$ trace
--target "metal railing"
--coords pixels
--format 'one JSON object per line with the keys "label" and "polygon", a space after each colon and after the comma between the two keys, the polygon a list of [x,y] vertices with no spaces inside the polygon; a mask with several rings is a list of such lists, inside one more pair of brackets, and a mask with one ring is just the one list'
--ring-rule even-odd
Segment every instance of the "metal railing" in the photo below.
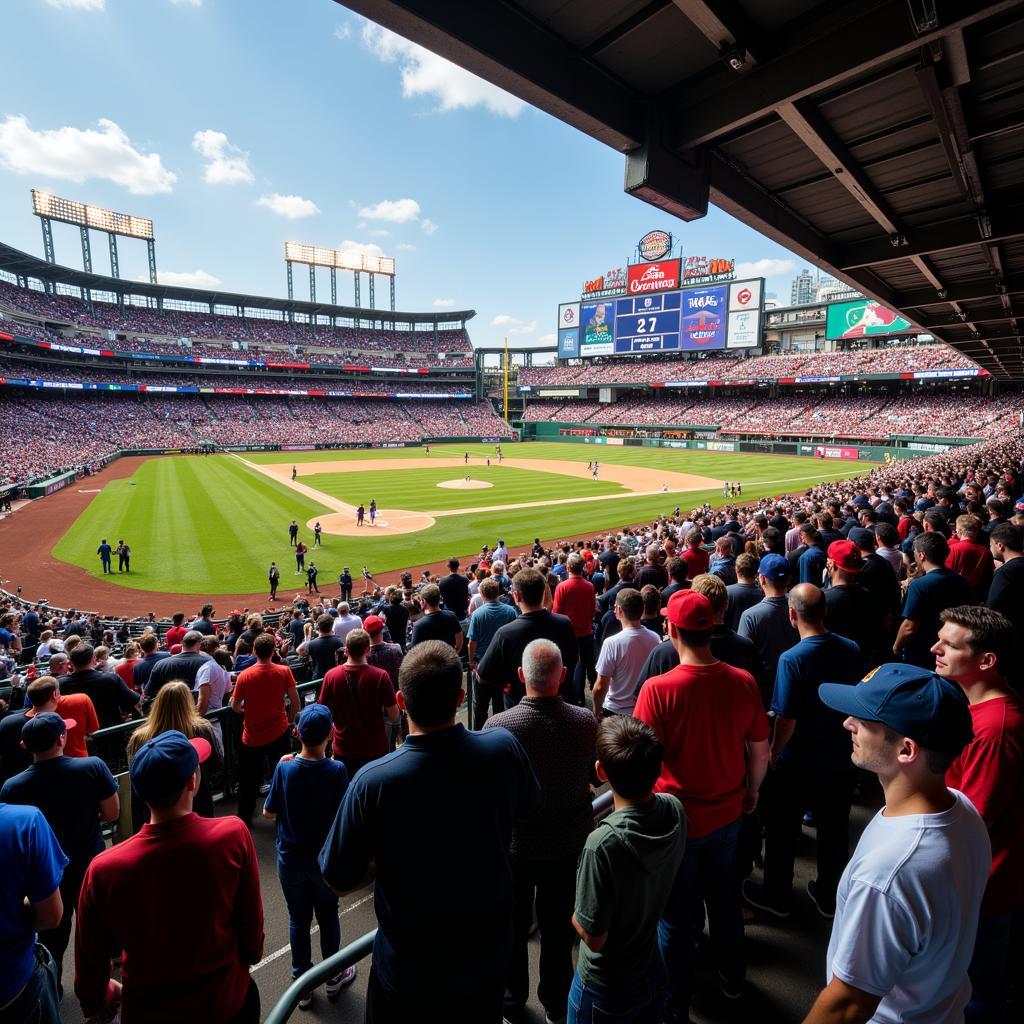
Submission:
{"label": "metal railing", "polygon": [[[360,961],[371,955],[378,929],[373,929],[310,969],[294,981],[284,993],[265,1019],[264,1024],[286,1024],[296,1009],[304,992],[314,989]],[[609,790],[595,797],[592,805],[595,824],[611,813],[613,806],[613,794]]]}

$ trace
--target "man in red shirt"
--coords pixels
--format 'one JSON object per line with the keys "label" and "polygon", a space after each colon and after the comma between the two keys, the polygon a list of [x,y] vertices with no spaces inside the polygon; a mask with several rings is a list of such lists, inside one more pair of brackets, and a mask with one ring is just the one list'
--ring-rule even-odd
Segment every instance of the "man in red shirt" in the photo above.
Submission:
{"label": "man in red shirt", "polygon": [[719,662],[710,651],[715,616],[709,598],[690,589],[673,593],[665,611],[670,637],[681,663],[669,673],[649,679],[641,688],[633,716],[649,724],[665,746],[664,762],[654,791],[674,794],[683,804],[689,823],[685,856],[659,927],[659,940],[669,977],[665,1020],[687,1020],[693,980],[696,935],[702,904],[707,903],[712,944],[724,996],[738,999],[745,973],[742,914],[737,864],[737,845],[742,814],[753,812],[769,760],[769,725],[755,680],[749,673]]}
{"label": "man in red shirt", "polygon": [[968,796],[986,823],[992,848],[992,865],[982,905],[974,953],[969,971],[973,992],[964,1014],[967,1022],[1003,1020],[1006,993],[1011,927],[1014,914],[1024,905],[1024,705],[1009,684],[1008,669],[1015,652],[1014,627],[1004,615],[982,606],[965,605],[940,612],[942,623],[932,652],[936,655],[936,674],[959,684],[969,700],[974,737],[946,773],[946,784]]}
{"label": "man in red shirt", "polygon": [[238,750],[238,816],[251,829],[259,789],[265,777],[267,758],[272,770],[281,757],[292,752],[291,727],[300,705],[294,677],[288,666],[272,663],[276,648],[274,636],[263,632],[255,638],[252,648],[258,662],[239,674],[231,699],[231,710],[244,715],[242,743]]}
{"label": "man in red shirt", "polygon": [[569,575],[555,588],[552,609],[553,613],[566,615],[572,623],[578,646],[579,658],[572,678],[563,685],[562,696],[571,703],[584,706],[584,680],[588,680],[592,690],[597,677],[593,625],[596,608],[596,594],[593,584],[584,577],[585,561],[579,553],[569,554],[566,564]]}
{"label": "man in red shirt", "polygon": [[42,676],[28,685],[26,695],[31,706],[26,713],[27,718],[45,712],[55,712],[64,718],[76,722],[68,731],[64,754],[70,757],[84,758],[89,756],[85,737],[101,728],[91,697],[84,693],[64,695],[60,693],[58,681],[53,676]]}
{"label": "man in red shirt", "polygon": [[175,613],[172,618],[173,623],[165,635],[165,647],[169,650],[174,646],[180,644],[188,630],[183,624],[185,617],[184,613]]}
{"label": "man in red shirt", "polygon": [[954,570],[966,578],[971,586],[973,597],[978,601],[983,601],[987,594],[995,568],[993,558],[988,544],[981,541],[981,521],[971,514],[957,517],[955,525],[955,537],[950,539],[949,544],[950,553],[946,561],[946,567]]}
{"label": "man in red shirt", "polygon": [[[264,926],[257,857],[251,835],[235,817],[203,819],[191,811],[200,780],[200,763],[210,755],[210,743],[168,730],[141,746],[130,766],[132,788],[150,808],[151,818],[138,834],[96,856],[84,878],[78,911],[75,956],[75,991],[86,1019],[111,1020],[120,1001],[122,1020],[166,1024],[188,1021],[219,1021],[228,1024],[257,1024],[260,1018],[259,992],[248,970],[263,954]],[[123,955],[121,984],[111,979],[111,960]]]}
{"label": "man in red shirt", "polygon": [[687,563],[688,579],[693,580],[696,576],[707,572],[710,565],[710,555],[702,548],[703,536],[700,529],[694,528],[685,535],[686,546],[679,556]]}
{"label": "man in red shirt", "polygon": [[328,671],[323,680],[318,702],[328,707],[333,715],[333,748],[335,758],[344,763],[350,778],[364,765],[388,754],[388,739],[384,721],[396,722],[400,715],[393,684],[386,670],[367,664],[366,654],[370,644],[370,636],[364,629],[350,630],[346,639],[347,661]]}

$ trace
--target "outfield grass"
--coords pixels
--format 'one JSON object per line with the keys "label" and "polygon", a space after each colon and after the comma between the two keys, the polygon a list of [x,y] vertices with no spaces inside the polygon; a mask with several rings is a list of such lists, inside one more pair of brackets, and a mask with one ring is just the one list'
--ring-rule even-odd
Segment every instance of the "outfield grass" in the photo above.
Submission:
{"label": "outfield grass", "polygon": [[[282,596],[305,581],[295,573],[286,527],[295,518],[307,543],[306,521],[331,510],[246,466],[238,457],[224,456],[154,458],[143,463],[132,477],[108,483],[53,549],[55,556],[114,584],[136,589],[213,595],[258,592],[265,586],[267,566],[276,559],[282,570]],[[430,530],[394,537],[325,537],[323,549],[310,554],[321,570],[320,585],[331,584],[344,564],[384,572],[467,554],[502,536],[511,548],[520,548],[534,539],[581,536],[649,519],[676,507],[723,503],[720,487],[706,491],[570,503],[561,506],[444,516]],[[252,453],[245,458],[263,463],[353,462],[353,473],[308,474],[301,481],[321,489],[353,503],[375,497],[381,507],[435,510],[622,492],[616,484],[492,465],[489,476],[481,458],[494,452],[493,445],[432,447],[432,455],[456,457],[470,450],[473,477],[522,482],[484,490],[450,491],[433,486],[438,480],[459,478],[460,469],[433,467],[425,456],[423,469],[356,474],[359,461],[423,456],[420,449],[340,452]],[[743,482],[743,499],[783,493],[867,470],[867,464],[835,464],[801,458],[647,448],[626,448],[565,444],[509,444],[504,447],[509,457],[648,466]],[[121,536],[132,546],[132,574],[103,577],[96,549],[104,536],[114,544]]]}

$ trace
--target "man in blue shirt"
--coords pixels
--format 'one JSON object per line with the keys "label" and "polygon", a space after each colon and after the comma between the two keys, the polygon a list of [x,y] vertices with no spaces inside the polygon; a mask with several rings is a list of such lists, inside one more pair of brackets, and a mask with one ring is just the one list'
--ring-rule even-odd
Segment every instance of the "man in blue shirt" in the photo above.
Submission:
{"label": "man in blue shirt", "polygon": [[63,910],[59,886],[67,860],[41,811],[33,807],[22,807],[0,803],[0,861],[4,866],[5,878],[0,890],[0,947],[3,951],[4,970],[0,974],[0,1003],[5,1019],[19,1022],[29,1020],[37,1024],[59,1024],[59,979],[55,962],[45,947],[37,943],[37,930],[54,928],[59,924]]}
{"label": "man in blue shirt", "polygon": [[[509,850],[514,822],[538,812],[541,804],[540,788],[525,751],[506,729],[469,732],[455,722],[455,712],[463,697],[461,661],[452,647],[442,641],[428,640],[412,648],[400,667],[400,699],[408,714],[410,735],[398,750],[361,768],[353,779],[319,858],[325,882],[340,895],[373,882],[378,929],[366,998],[366,1020],[444,1020],[453,1024],[501,1024],[506,967],[511,949],[513,890]],[[462,892],[475,893],[480,898],[458,899]]]}
{"label": "man in blue shirt", "polygon": [[497,686],[490,686],[477,676],[477,666],[486,653],[489,645],[498,629],[517,617],[518,613],[515,608],[500,602],[501,586],[495,578],[488,578],[481,581],[479,591],[484,603],[474,611],[469,621],[468,634],[468,650],[470,670],[474,673],[475,692],[474,697],[474,728],[480,729],[487,718],[489,705],[492,713],[500,713],[503,709],[502,689]]}
{"label": "man in blue shirt", "polygon": [[850,737],[843,727],[843,716],[827,708],[818,697],[818,687],[823,681],[857,683],[863,675],[864,660],[856,643],[825,629],[826,604],[823,592],[812,584],[798,584],[788,595],[789,617],[801,640],[779,657],[771,710],[776,717],[771,759],[772,768],[762,812],[765,829],[764,885],[749,880],[744,883],[744,896],[750,904],[781,919],[790,916],[793,874],[801,816],[809,808],[814,812],[817,829],[817,878],[808,883],[808,891],[820,913],[829,918],[834,914],[836,888],[849,856],[848,826],[854,778],[850,757]]}
{"label": "man in blue shirt", "polygon": [[820,587],[827,564],[827,557],[822,533],[815,531],[811,533],[805,533],[804,535],[808,541],[808,547],[799,558],[798,567],[799,583],[812,583]]}
{"label": "man in blue shirt", "polygon": [[100,558],[103,574],[111,574],[112,549],[105,537],[96,551]]}

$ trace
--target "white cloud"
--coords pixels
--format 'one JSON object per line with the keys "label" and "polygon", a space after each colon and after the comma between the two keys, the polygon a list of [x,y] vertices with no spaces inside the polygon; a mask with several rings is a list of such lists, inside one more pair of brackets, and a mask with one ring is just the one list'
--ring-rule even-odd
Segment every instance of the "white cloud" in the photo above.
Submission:
{"label": "white cloud", "polygon": [[340,41],[348,40],[352,35],[352,25],[348,22],[338,23],[333,34],[336,39]]}
{"label": "white cloud", "polygon": [[[221,284],[221,280],[215,276],[201,269],[185,272],[158,271],[158,282],[163,285],[209,289],[215,288]],[[136,278],[136,280],[149,282],[149,275],[143,275]]]}
{"label": "white cloud", "polygon": [[759,277],[770,278],[790,274],[796,272],[796,264],[792,259],[770,258],[766,258],[754,261],[741,261],[736,264],[736,273],[738,278]]}
{"label": "white cloud", "polygon": [[379,229],[371,229],[369,232],[370,235],[374,237],[389,237],[392,233],[386,229]]}
{"label": "white cloud", "polygon": [[452,298],[435,298],[432,305],[436,308],[454,308],[456,301]]}
{"label": "white cloud", "polygon": [[424,218],[421,222],[420,226],[423,232],[428,235],[434,234],[438,229],[438,225],[428,218]]}
{"label": "white cloud", "polygon": [[415,199],[405,198],[397,200],[383,200],[371,206],[360,208],[358,212],[359,216],[368,220],[380,220],[398,224],[414,221],[419,217],[421,210],[419,203]]}
{"label": "white cloud", "polygon": [[404,97],[431,96],[439,100],[439,110],[445,111],[482,106],[492,113],[507,117],[517,117],[526,106],[523,101],[496,87],[473,74],[422,47],[399,36],[380,26],[367,22],[362,29],[362,44],[379,60],[386,63],[399,63],[401,71],[402,89]]}
{"label": "white cloud", "polygon": [[203,0],[170,0],[171,4],[182,6],[190,6],[196,8],[202,7]]}
{"label": "white cloud", "polygon": [[318,214],[320,210],[313,201],[296,195],[284,195],[276,193],[268,195],[263,195],[256,201],[256,205],[268,208],[273,212],[292,220],[301,219]]}
{"label": "white cloud", "polygon": [[408,243],[399,243],[396,248],[400,251],[411,252],[416,251],[416,246]]}
{"label": "white cloud", "polygon": [[229,142],[225,133],[209,129],[195,132],[191,146],[207,161],[204,170],[204,182],[214,185],[233,185],[253,182],[254,176],[248,164],[248,154]]}
{"label": "white cloud", "polygon": [[132,194],[145,195],[171,192],[177,176],[164,167],[158,154],[144,154],[133,147],[126,133],[115,122],[105,119],[98,120],[98,130],[67,127],[50,130],[34,131],[23,115],[8,115],[0,125],[0,163],[16,173],[40,175],[81,183],[91,178],[105,179],[127,188]]}
{"label": "white cloud", "polygon": [[105,0],[46,0],[49,6],[60,9],[69,9],[89,11],[101,11],[105,9]]}
{"label": "white cloud", "polygon": [[555,345],[557,342],[557,333],[548,333],[537,338],[538,345]]}
{"label": "white cloud", "polygon": [[384,252],[381,247],[373,243],[363,243],[350,240],[343,240],[338,248],[342,251],[360,253],[367,255],[380,256],[384,256]]}
{"label": "white cloud", "polygon": [[492,326],[503,329],[509,336],[518,336],[532,334],[536,329],[536,321],[526,322],[507,314],[498,314],[492,321]]}

